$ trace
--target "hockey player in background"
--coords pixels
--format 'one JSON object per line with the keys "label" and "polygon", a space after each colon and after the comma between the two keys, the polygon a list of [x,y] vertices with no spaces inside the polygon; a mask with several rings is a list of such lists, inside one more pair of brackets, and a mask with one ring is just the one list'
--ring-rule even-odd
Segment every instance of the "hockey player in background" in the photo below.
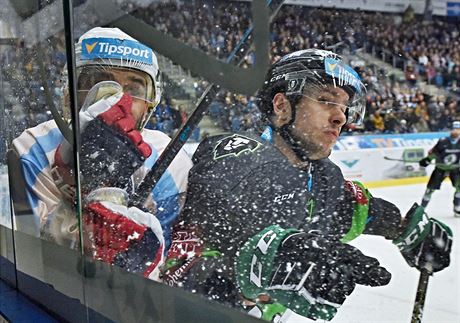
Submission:
{"label": "hockey player in background", "polygon": [[20,157],[20,162],[25,181],[27,199],[33,211],[33,219],[25,224],[22,217],[17,218],[17,229],[75,248],[82,241],[84,250],[89,252],[97,259],[120,266],[127,270],[155,278],[156,269],[170,240],[170,224],[178,215],[182,204],[181,197],[186,187],[188,171],[192,165],[184,151],[180,151],[171,165],[150,194],[150,199],[141,210],[135,207],[128,208],[129,197],[170,141],[169,137],[161,132],[143,128],[162,97],[157,59],[153,51],[117,28],[104,28],[96,27],[83,34],[76,45],[77,91],[77,102],[79,109],[81,147],[80,162],[84,241],[79,240],[79,230],[75,205],[75,183],[72,147],[64,138],[53,119],[26,130],[13,142],[13,148]]}
{"label": "hockey player in background", "polygon": [[447,226],[425,214],[423,209],[415,204],[403,219],[397,207],[389,202],[372,196],[362,184],[345,180],[339,168],[327,158],[342,129],[348,123],[360,123],[364,115],[365,88],[356,72],[342,61],[341,57],[329,51],[311,49],[292,53],[283,57],[270,68],[263,87],[259,92],[259,107],[266,123],[260,135],[247,134],[234,134],[211,137],[201,143],[193,157],[194,166],[190,171],[186,202],[169,252],[163,279],[167,284],[180,286],[231,306],[242,306],[252,314],[267,320],[283,322],[296,314],[313,319],[331,319],[357,284],[379,286],[388,284],[392,275],[374,258],[366,256],[348,243],[361,234],[379,235],[395,243],[410,266],[435,272],[449,266],[452,234]]}
{"label": "hockey player in background", "polygon": [[455,190],[453,201],[454,207],[454,216],[460,217],[460,133],[460,121],[454,121],[452,124],[452,129],[449,137],[440,139],[433,148],[429,151],[427,156],[419,161],[419,165],[422,167],[426,167],[430,164],[432,160],[435,160],[436,166],[429,179],[426,190],[422,199],[421,205],[425,208],[428,204],[434,191],[439,190],[442,182],[448,175]]}

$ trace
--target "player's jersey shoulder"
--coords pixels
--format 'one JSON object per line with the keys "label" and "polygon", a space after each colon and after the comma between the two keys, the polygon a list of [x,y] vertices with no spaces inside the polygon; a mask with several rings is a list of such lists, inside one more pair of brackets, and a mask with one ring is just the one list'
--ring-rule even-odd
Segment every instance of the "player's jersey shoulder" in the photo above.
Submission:
{"label": "player's jersey shoulder", "polygon": [[324,158],[314,162],[319,166],[317,167],[319,167],[327,169],[334,172],[335,173],[339,172],[338,173],[342,174],[340,167],[328,158]]}
{"label": "player's jersey shoulder", "polygon": [[53,149],[58,146],[61,141],[62,141],[63,137],[54,120],[49,120],[31,128],[29,128],[23,131],[20,136],[13,140],[12,144],[20,156],[30,153],[30,151],[35,145],[35,149],[40,148],[45,152]]}
{"label": "player's jersey shoulder", "polygon": [[27,129],[17,138],[13,140],[12,145],[19,155],[21,160],[33,164],[39,171],[49,167],[54,161],[54,157],[56,149],[63,140],[63,136],[56,124],[54,120],[50,120],[31,128]]}
{"label": "player's jersey shoulder", "polygon": [[450,144],[451,142],[450,137],[442,137],[444,138],[440,138],[439,141],[440,144]]}
{"label": "player's jersey shoulder", "polygon": [[[201,142],[193,157],[194,162],[203,159],[210,159],[216,162],[234,162],[238,163],[244,160],[249,160],[257,161],[261,159],[268,160],[275,158],[279,156],[278,150],[271,145],[266,143],[256,135],[245,133],[236,133],[232,134],[228,134],[213,136],[207,138]],[[251,165],[246,166],[251,167]]]}
{"label": "player's jersey shoulder", "polygon": [[[161,179],[154,192],[156,199],[162,199],[185,191],[187,184],[187,180],[188,172],[193,165],[191,159],[182,148],[176,155],[174,159]],[[152,154],[146,159],[142,168],[135,178],[135,182],[139,182],[153,166],[159,157],[163,152],[171,140],[169,136],[159,130],[143,129],[142,134],[143,140],[152,148]]]}
{"label": "player's jersey shoulder", "polygon": [[438,155],[450,154],[452,153],[456,154],[460,153],[460,140],[453,141],[451,137],[444,137],[439,140],[435,147],[434,147],[428,152],[431,153],[429,154],[434,153]]}
{"label": "player's jersey shoulder", "polygon": [[157,130],[148,129],[144,129],[142,132],[142,136],[144,141],[149,144],[154,146],[157,150],[161,150],[161,151],[168,145],[171,140],[169,136],[162,132]]}
{"label": "player's jersey shoulder", "polygon": [[316,174],[316,177],[320,176],[319,181],[322,185],[326,183],[328,187],[340,187],[344,181],[344,177],[340,167],[333,162],[328,158],[313,161],[314,174]]}
{"label": "player's jersey shoulder", "polygon": [[193,156],[193,160],[194,166],[191,171],[190,177],[196,176],[203,180],[215,181],[223,178],[227,181],[237,182],[246,177],[255,170],[281,160],[284,165],[285,159],[278,150],[271,145],[264,142],[258,137],[251,134],[242,133],[236,134],[229,134],[214,136],[207,138],[201,142]]}

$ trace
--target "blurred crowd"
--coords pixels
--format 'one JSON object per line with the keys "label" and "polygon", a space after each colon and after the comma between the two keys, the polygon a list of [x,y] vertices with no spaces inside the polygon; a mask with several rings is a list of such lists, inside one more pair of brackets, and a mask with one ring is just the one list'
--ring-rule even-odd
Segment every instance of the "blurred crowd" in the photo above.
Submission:
{"label": "blurred crowd", "polygon": [[406,71],[406,77],[408,81],[414,80],[419,77],[431,84],[457,91],[460,84],[460,25],[457,20],[456,23],[451,23],[438,19],[428,22],[418,19],[414,17],[403,20],[398,24],[391,23],[393,19],[387,17],[384,23],[374,24],[373,28],[367,30],[366,38],[398,55],[408,59],[409,65]]}
{"label": "blurred crowd", "polygon": [[[402,81],[389,78],[379,67],[372,66],[358,67],[367,86],[367,114],[364,126],[351,128],[359,133],[396,133],[437,131],[449,129],[453,120],[460,119],[459,103],[455,96],[460,80],[460,24],[435,16],[431,22],[424,21],[419,17],[348,10],[340,10],[284,5],[271,25],[270,36],[272,61],[291,51],[313,47],[337,50],[344,49],[351,54],[372,44],[380,46],[406,60],[406,79]],[[195,0],[191,1],[159,1],[143,9],[124,8],[133,15],[143,20],[157,29],[221,59],[226,59],[238,43],[251,23],[250,3],[239,1],[234,2],[222,1]],[[59,106],[62,98],[62,83],[60,75],[65,63],[63,33],[52,37],[38,46],[28,47],[21,41],[12,49],[1,52],[2,74],[9,86],[5,91],[8,97],[5,104],[16,118],[18,123],[31,126],[52,117],[46,107],[51,103]],[[221,91],[209,108],[209,114],[223,130],[238,131],[252,128],[259,118],[256,98]],[[162,130],[172,136],[186,119],[186,107],[175,103],[166,95],[147,127]],[[423,93],[418,85],[420,81],[425,81],[454,94],[431,96]],[[254,61],[253,53],[244,56],[243,67],[250,67]],[[196,91],[199,96],[207,85],[205,81],[196,82]],[[194,139],[199,140],[199,135],[194,134]],[[15,107],[21,107],[21,111],[15,111]]]}
{"label": "blurred crowd", "polygon": [[[383,72],[370,68],[359,68],[368,89],[367,102],[367,115],[364,126],[359,128],[351,127],[355,132],[374,133],[396,133],[438,131],[450,128],[452,121],[460,118],[460,111],[457,111],[458,101],[449,96],[443,95],[431,97],[421,92],[416,81],[424,81],[448,90],[455,91],[460,81],[460,57],[459,24],[444,21],[439,18],[429,22],[409,14],[400,15],[365,12],[357,10],[340,10],[291,6],[283,6],[271,25],[271,58],[273,62],[290,51],[311,47],[336,49],[334,45],[340,44],[352,54],[358,49],[374,44],[380,46],[400,57],[406,58],[406,80],[402,82],[391,80]],[[170,34],[195,47],[212,54],[221,59],[227,58],[243,36],[250,23],[247,17],[251,17],[250,6],[246,3],[239,3],[229,6],[227,2],[209,1],[186,1],[157,4],[152,4],[149,9],[134,13],[140,18],[164,32]],[[225,130],[235,131],[250,129],[258,119],[257,102],[254,97],[247,97],[222,91],[210,107],[210,115],[216,120],[216,124]],[[254,61],[253,54],[245,56],[243,66],[249,67]],[[206,83],[197,87],[198,95],[204,90]]]}

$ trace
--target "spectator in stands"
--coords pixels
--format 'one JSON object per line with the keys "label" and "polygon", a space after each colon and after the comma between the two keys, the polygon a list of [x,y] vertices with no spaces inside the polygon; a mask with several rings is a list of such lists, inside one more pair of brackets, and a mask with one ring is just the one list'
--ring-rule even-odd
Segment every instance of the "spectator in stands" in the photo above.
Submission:
{"label": "spectator in stands", "polygon": [[[323,47],[341,42],[347,43],[350,47],[361,46],[364,40],[382,46],[384,50],[392,52],[396,55],[405,57],[414,65],[406,70],[407,83],[416,88],[418,65],[425,66],[427,73],[422,74],[419,78],[428,78],[429,82],[438,86],[445,86],[452,91],[459,91],[460,77],[460,43],[457,39],[460,31],[458,24],[443,22],[440,18],[428,23],[423,23],[413,19],[398,21],[398,15],[350,10],[341,10],[289,5],[284,5],[271,25],[271,54],[273,61],[291,50],[312,47]],[[147,9],[143,8],[132,13],[160,30],[221,59],[225,58],[233,49],[250,23],[250,5],[245,2],[213,2],[205,0],[193,1],[152,2]],[[38,102],[37,109],[45,109],[45,102],[41,83],[37,82],[38,64],[32,50],[19,43],[17,49],[26,53],[26,62],[12,62],[3,66],[11,66],[11,71],[25,76],[26,84],[16,84],[22,97],[27,97],[29,101]],[[46,50],[45,65],[51,68],[61,68],[64,63],[63,48],[63,33],[49,39],[50,46]],[[377,108],[406,108],[393,105],[386,93],[393,91],[392,87],[385,87],[380,76],[373,75],[371,70],[370,76],[366,83],[375,85],[375,92],[383,97],[375,100]],[[228,118],[228,112],[224,108],[223,112],[225,120],[221,126],[225,129],[230,129],[231,119]],[[247,55],[245,62],[246,67],[253,63],[254,55]],[[202,82],[197,82],[197,95],[201,94],[203,89]],[[20,83],[22,76],[12,75],[16,83]],[[168,116],[164,116],[167,128],[169,127]],[[399,101],[398,94],[395,90],[394,99]],[[162,123],[161,112],[157,120]],[[178,122],[173,122],[173,130]],[[438,121],[430,119],[430,123]]]}
{"label": "spectator in stands", "polygon": [[417,79],[417,74],[413,66],[408,66],[405,73],[405,78],[411,86],[412,87],[414,87],[416,85]]}
{"label": "spectator in stands", "polygon": [[419,101],[415,109],[415,115],[417,116],[418,120],[414,125],[416,132],[428,132],[429,130],[429,116],[427,106],[425,101]]}
{"label": "spectator in stands", "polygon": [[181,125],[185,123],[187,121],[188,117],[185,105],[180,105],[179,108],[181,123]]}
{"label": "spectator in stands", "polygon": [[396,117],[394,112],[392,110],[385,115],[384,124],[384,128],[386,133],[397,133],[398,131],[397,127],[398,127],[399,120]]}
{"label": "spectator in stands", "polygon": [[383,115],[381,111],[380,110],[376,110],[378,111],[375,111],[371,118],[375,131],[380,133],[384,132],[385,128],[385,125]]}
{"label": "spectator in stands", "polygon": [[450,128],[453,119],[450,113],[450,110],[448,109],[444,109],[443,111],[442,109],[441,115],[438,120],[437,126],[437,130],[440,131],[444,131]]}
{"label": "spectator in stands", "polygon": [[180,127],[182,124],[182,119],[180,111],[174,107],[171,107],[170,112],[171,110],[171,119],[173,122],[173,128],[175,131],[180,128]]}

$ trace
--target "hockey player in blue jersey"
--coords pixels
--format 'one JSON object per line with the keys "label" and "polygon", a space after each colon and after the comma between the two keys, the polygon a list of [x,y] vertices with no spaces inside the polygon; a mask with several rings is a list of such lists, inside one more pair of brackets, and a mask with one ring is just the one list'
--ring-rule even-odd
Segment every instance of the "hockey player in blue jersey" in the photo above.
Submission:
{"label": "hockey player in blue jersey", "polygon": [[[84,237],[84,248],[97,259],[111,263],[153,279],[157,277],[156,270],[170,241],[170,225],[180,212],[182,195],[186,188],[188,172],[192,164],[185,152],[181,150],[166,172],[152,191],[142,210],[135,207],[128,208],[129,194],[141,181],[170,141],[169,137],[161,132],[143,128],[161,99],[158,63],[153,50],[116,28],[104,28],[96,27],[83,34],[76,45],[77,91],[77,102],[79,109],[81,148],[80,155],[80,166]],[[75,206],[75,183],[72,147],[64,138],[55,121],[51,120],[26,130],[13,141],[13,148],[20,157],[20,162],[25,182],[27,199],[33,211],[31,216],[19,216],[15,218],[17,229],[74,248],[80,244],[78,223]]]}

